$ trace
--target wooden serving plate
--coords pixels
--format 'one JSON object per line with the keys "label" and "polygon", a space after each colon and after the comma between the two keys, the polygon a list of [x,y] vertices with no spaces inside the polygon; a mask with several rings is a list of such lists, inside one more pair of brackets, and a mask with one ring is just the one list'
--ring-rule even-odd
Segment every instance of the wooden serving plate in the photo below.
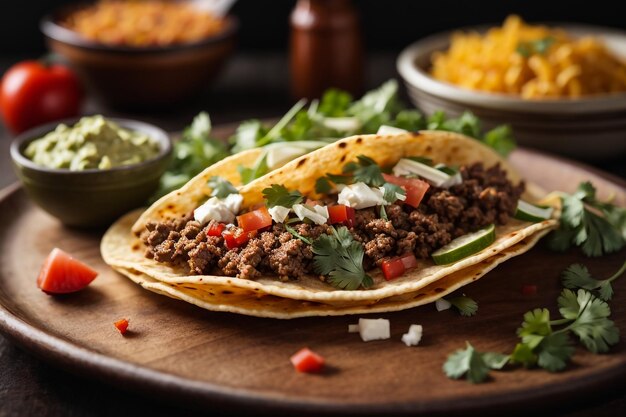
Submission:
{"label": "wooden serving plate", "polygon": [[[525,311],[537,307],[549,307],[556,312],[556,299],[561,289],[559,273],[573,262],[584,262],[597,277],[608,277],[626,258],[626,250],[603,258],[587,259],[577,249],[565,254],[550,252],[543,243],[521,256],[510,260],[464,290],[479,302],[479,314],[468,319],[451,310],[437,313],[433,304],[401,312],[375,315],[391,319],[391,340],[364,343],[346,328],[359,317],[308,318],[283,321],[209,312],[185,303],[148,292],[105,266],[98,251],[102,231],[89,232],[65,228],[31,203],[21,188],[14,186],[4,190],[0,197],[0,330],[21,345],[57,366],[120,386],[212,410],[220,408],[319,415],[325,413],[377,414],[447,414],[461,412],[536,409],[583,402],[607,387],[616,387],[626,379],[626,344],[622,341],[606,355],[593,355],[579,348],[566,372],[551,374],[541,370],[518,369],[492,373],[492,380],[478,386],[447,379],[440,369],[448,354],[470,342],[479,350],[510,352],[516,341],[515,333]],[[614,195],[619,204],[626,204],[625,181],[569,161],[526,150],[517,150],[510,159],[527,178],[548,189],[572,190],[581,180],[592,180],[603,196]],[[53,247],[60,247],[93,266],[101,274],[88,288],[78,293],[59,297],[48,296],[36,288],[35,280],[43,260]],[[297,374],[288,357],[305,345],[326,357],[328,369],[321,375]],[[613,321],[626,334],[626,277],[615,282],[615,296],[611,304]],[[418,347],[407,348],[399,339],[412,322],[424,325],[424,339]],[[130,319],[130,333],[122,337],[111,323],[123,317]],[[538,295],[524,296],[520,290],[524,284],[537,284]]]}

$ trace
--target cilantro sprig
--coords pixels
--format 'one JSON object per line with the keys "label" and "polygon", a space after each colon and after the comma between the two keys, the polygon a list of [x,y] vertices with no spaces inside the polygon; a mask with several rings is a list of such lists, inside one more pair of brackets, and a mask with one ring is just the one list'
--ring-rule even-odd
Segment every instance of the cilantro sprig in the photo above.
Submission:
{"label": "cilantro sprig", "polygon": [[357,158],[358,162],[350,162],[343,167],[343,174],[352,175],[354,182],[363,182],[370,186],[376,187],[383,186],[385,183],[380,166],[372,159],[364,155],[358,155]]}
{"label": "cilantro sprig", "polygon": [[363,262],[364,252],[363,247],[359,242],[355,241],[346,227],[340,227],[337,229],[331,227],[332,235],[322,235],[313,242],[312,249],[314,255],[314,268],[316,273],[327,276],[329,283],[336,287],[347,290],[355,290],[361,287],[366,288],[373,285],[373,280],[365,271],[363,267]]}
{"label": "cilantro sprig", "polygon": [[593,278],[587,267],[581,264],[571,264],[562,274],[562,282],[564,287],[572,289],[584,289],[590,291],[599,298],[605,301],[610,301],[613,295],[613,289],[611,283],[625,272],[626,272],[626,261],[619,270],[609,278],[602,280],[598,280]]}
{"label": "cilantro sprig", "polygon": [[478,351],[468,342],[466,342],[466,348],[457,350],[449,356],[443,367],[444,372],[449,378],[458,379],[465,375],[468,382],[475,384],[484,381],[488,375],[491,369],[500,369],[504,367],[509,360],[509,356],[490,352],[483,353]]}
{"label": "cilantro sprig", "polygon": [[[500,369],[506,364],[530,367],[540,367],[550,372],[558,372],[566,368],[574,352],[573,336],[591,353],[605,353],[619,341],[619,330],[610,318],[611,310],[607,302],[600,298],[601,292],[594,293],[598,288],[591,284],[588,289],[581,288],[575,291],[565,287],[557,300],[560,318],[552,319],[550,311],[546,308],[537,308],[524,314],[522,323],[517,332],[520,341],[509,355],[490,352],[478,352],[468,342],[466,349],[457,351],[449,355],[443,366],[444,373],[450,378],[457,379],[465,375],[469,382],[478,383],[486,379],[491,369]],[[570,266],[564,273],[564,279],[573,286],[596,283],[585,268],[575,264]],[[609,279],[614,280],[626,270],[626,263]],[[489,361],[496,357],[493,367]]]}
{"label": "cilantro sprig", "polygon": [[231,194],[237,194],[238,190],[227,180],[221,177],[217,176],[213,176],[207,181],[207,185],[212,189],[210,196],[222,199]]}
{"label": "cilantro sprig", "polygon": [[559,229],[552,233],[548,242],[551,248],[558,251],[564,251],[573,246],[580,246],[584,254],[591,257],[595,257],[615,252],[626,246],[626,209],[607,202],[599,201],[596,196],[596,188],[589,182],[582,182],[574,194],[561,194],[563,208]]}
{"label": "cilantro sprig", "polygon": [[289,208],[293,207],[294,204],[298,204],[302,202],[304,198],[300,192],[296,190],[292,191],[288,191],[287,188],[279,184],[272,184],[271,186],[262,190],[262,193],[267,203],[268,209],[277,206],[281,206]]}

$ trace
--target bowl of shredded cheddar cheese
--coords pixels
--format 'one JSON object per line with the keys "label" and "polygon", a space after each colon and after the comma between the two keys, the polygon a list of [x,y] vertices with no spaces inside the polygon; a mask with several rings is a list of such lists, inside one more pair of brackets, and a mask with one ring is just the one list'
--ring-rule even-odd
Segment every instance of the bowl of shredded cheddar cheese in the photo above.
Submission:
{"label": "bowl of shredded cheddar cheese", "polygon": [[501,26],[469,28],[436,35],[423,39],[407,47],[398,57],[397,66],[414,104],[429,113],[441,108],[452,114],[459,114],[468,109],[483,120],[487,126],[509,123],[521,144],[584,159],[599,159],[626,153],[626,32],[612,29],[570,24],[543,25],[526,23],[517,16],[509,16]]}

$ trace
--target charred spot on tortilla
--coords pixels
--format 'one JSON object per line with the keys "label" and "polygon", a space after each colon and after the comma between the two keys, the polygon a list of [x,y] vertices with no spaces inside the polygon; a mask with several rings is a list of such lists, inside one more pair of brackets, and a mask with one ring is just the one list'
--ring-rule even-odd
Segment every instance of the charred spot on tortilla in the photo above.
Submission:
{"label": "charred spot on tortilla", "polygon": [[435,293],[440,293],[445,291],[445,288],[442,288],[438,287],[434,289]]}
{"label": "charred spot on tortilla", "polygon": [[165,207],[169,210],[173,210],[175,206],[173,204],[169,204]]}
{"label": "charred spot on tortilla", "polygon": [[344,154],[340,159],[341,164],[342,163],[345,162],[347,155]]}
{"label": "charred spot on tortilla", "polygon": [[134,251],[136,251],[140,249],[140,245],[138,243],[134,243],[136,244],[133,244],[132,249]]}
{"label": "charred spot on tortilla", "polygon": [[297,164],[297,167],[300,167],[306,163],[307,159],[308,158],[303,158],[299,160]]}
{"label": "charred spot on tortilla", "polygon": [[347,145],[347,143],[343,142],[339,142],[337,146],[337,147],[342,149],[346,147]]}
{"label": "charred spot on tortilla", "polygon": [[[356,140],[357,145],[358,144],[361,144],[363,142],[363,138],[362,137],[358,137]],[[345,143],[344,144],[345,146]]]}
{"label": "charred spot on tortilla", "polygon": [[222,294],[226,295],[233,294],[235,294],[232,291],[228,290],[222,290]]}

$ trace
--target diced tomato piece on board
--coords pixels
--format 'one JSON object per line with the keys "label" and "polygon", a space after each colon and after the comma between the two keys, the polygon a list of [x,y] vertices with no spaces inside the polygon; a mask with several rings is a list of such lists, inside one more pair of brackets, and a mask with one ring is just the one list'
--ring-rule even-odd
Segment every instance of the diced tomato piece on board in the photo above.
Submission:
{"label": "diced tomato piece on board", "polygon": [[114,325],[123,336],[127,331],[129,323],[128,319],[122,319],[115,322],[114,321]]}
{"label": "diced tomato piece on board", "polygon": [[325,361],[324,358],[309,349],[305,347],[293,355],[291,356],[290,360],[293,365],[297,371],[301,372],[312,373],[321,371],[323,369]]}
{"label": "diced tomato piece on board", "polygon": [[338,205],[328,206],[329,218],[329,224],[336,224],[340,223],[348,227],[353,227],[355,218],[355,209],[341,204],[336,204]]}
{"label": "diced tomato piece on board", "polygon": [[212,221],[214,222],[211,222],[207,229],[207,235],[210,236],[216,237],[221,236],[221,235],[224,230],[226,225],[223,223],[219,223]]}
{"label": "diced tomato piece on board", "polygon": [[383,173],[383,177],[387,182],[401,186],[406,191],[406,198],[404,203],[415,208],[418,207],[430,185],[426,182],[419,179],[399,177]]}
{"label": "diced tomato piece on board", "polygon": [[238,226],[244,230],[244,232],[249,232],[258,230],[272,225],[272,218],[266,206],[260,208],[241,215],[237,217]]}
{"label": "diced tomato piece on board", "polygon": [[521,291],[523,295],[527,295],[528,296],[537,294],[537,285],[528,284],[524,284],[522,287]]}
{"label": "diced tomato piece on board", "polygon": [[40,289],[49,294],[60,294],[76,292],[84,288],[92,282],[98,274],[97,272],[85,264],[75,259],[65,252],[55,247],[47,257],[37,279],[37,284]]}
{"label": "diced tomato piece on board", "polygon": [[385,279],[389,281],[398,277],[402,275],[406,270],[404,263],[401,258],[397,257],[395,258],[389,259],[382,262],[381,266]]}

